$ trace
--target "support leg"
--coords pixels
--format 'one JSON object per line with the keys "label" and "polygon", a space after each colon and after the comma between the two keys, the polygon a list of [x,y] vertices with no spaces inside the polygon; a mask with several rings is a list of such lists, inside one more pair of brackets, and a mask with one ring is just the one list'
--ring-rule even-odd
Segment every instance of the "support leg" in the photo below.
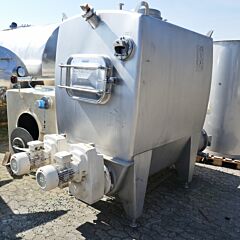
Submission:
{"label": "support leg", "polygon": [[127,214],[133,221],[133,225],[138,217],[142,214],[144,202],[149,173],[150,165],[151,163],[152,151],[148,151],[134,157],[134,163],[129,169],[125,180],[122,188],[119,192],[119,196],[123,202],[124,208]]}
{"label": "support leg", "polygon": [[200,137],[200,133],[197,133],[189,138],[185,146],[182,151],[178,160],[175,165],[178,172],[179,176],[186,184],[190,182],[191,182],[194,170],[195,162],[197,154],[198,146]]}

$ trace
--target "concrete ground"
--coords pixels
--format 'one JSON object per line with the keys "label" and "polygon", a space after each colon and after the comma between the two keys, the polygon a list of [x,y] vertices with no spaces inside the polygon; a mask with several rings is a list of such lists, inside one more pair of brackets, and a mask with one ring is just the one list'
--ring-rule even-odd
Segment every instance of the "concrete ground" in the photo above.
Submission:
{"label": "concrete ground", "polygon": [[50,192],[44,192],[39,190],[32,175],[13,180],[9,175],[4,167],[0,166],[0,239],[55,239],[59,240],[64,239],[72,240],[77,239],[163,239],[167,240],[174,239],[193,239],[206,240],[215,239],[219,240],[240,239],[240,171],[211,166],[197,164],[193,180],[189,189],[184,189],[177,179],[175,172],[170,171],[150,179],[143,214],[136,229],[131,228],[120,203],[115,199],[105,199],[92,206],[88,206],[67,194],[67,189],[57,189]]}

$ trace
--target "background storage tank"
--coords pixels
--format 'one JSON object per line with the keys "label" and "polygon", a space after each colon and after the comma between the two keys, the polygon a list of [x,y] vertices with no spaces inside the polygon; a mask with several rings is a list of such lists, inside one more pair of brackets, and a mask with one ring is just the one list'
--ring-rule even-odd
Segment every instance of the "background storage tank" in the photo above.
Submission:
{"label": "background storage tank", "polygon": [[41,79],[46,78],[54,79],[55,60],[56,52],[56,46],[58,34],[58,28],[59,24],[51,24],[53,25],[20,27],[15,29],[0,31],[0,86],[5,86],[10,87],[10,79],[13,74],[20,77],[25,77],[29,76],[33,78],[37,78]]}
{"label": "background storage tank", "polygon": [[[0,31],[0,86],[4,86],[2,96],[6,95],[6,90],[12,87],[16,88],[31,87],[37,84],[54,85],[56,48],[58,33],[58,28],[59,24],[50,24],[52,25],[19,27],[15,29]],[[39,139],[42,140],[43,134],[56,132],[55,103],[50,110],[45,111],[43,116],[43,110],[33,107],[36,100],[44,97],[45,91],[55,102],[55,92],[53,88],[49,89],[52,91],[46,91],[47,88],[38,88],[38,91],[32,88],[27,90],[11,90],[8,94],[9,106],[4,105],[1,112],[5,115],[0,120],[6,121],[7,117],[6,110],[8,107],[8,127],[10,146],[10,152],[16,151],[16,141],[13,139],[22,139],[18,141],[18,147],[27,147],[27,141]],[[24,118],[24,127],[21,125],[22,131],[18,130]]]}
{"label": "background storage tank", "polygon": [[[146,2],[141,2],[134,12],[120,10],[100,11],[96,12],[88,5],[82,6],[85,15],[71,18],[60,25],[57,47],[56,66],[56,99],[58,131],[65,134],[68,142],[64,147],[64,151],[57,152],[54,156],[54,164],[47,165],[38,169],[36,179],[40,187],[45,190],[50,190],[56,187],[68,186],[72,195],[89,204],[96,202],[102,198],[104,194],[112,195],[117,194],[121,199],[128,216],[134,220],[140,216],[142,212],[148,176],[168,166],[175,164],[179,174],[185,182],[189,182],[192,178],[201,129],[205,118],[210,88],[212,65],[212,39],[163,21],[158,10],[150,10]],[[15,172],[20,173],[18,166],[26,165],[26,172],[34,165],[34,147],[30,147],[30,154],[14,155],[11,160],[11,166]],[[38,163],[46,160],[40,156],[47,154],[37,146]],[[31,142],[31,146],[42,145],[38,142]]]}
{"label": "background storage tank", "polygon": [[7,48],[0,46],[0,86],[3,87],[10,88],[11,84],[11,78],[15,73],[17,76],[17,68],[21,68],[25,69],[23,70],[24,72],[26,68],[24,63],[22,61],[17,55]]}
{"label": "background storage tank", "polygon": [[219,153],[232,158],[240,158],[240,126],[239,128],[240,113],[240,41],[236,40],[230,40],[226,41],[215,41],[213,47],[213,64],[212,83],[209,104],[204,127],[208,134],[212,138],[209,150]]}

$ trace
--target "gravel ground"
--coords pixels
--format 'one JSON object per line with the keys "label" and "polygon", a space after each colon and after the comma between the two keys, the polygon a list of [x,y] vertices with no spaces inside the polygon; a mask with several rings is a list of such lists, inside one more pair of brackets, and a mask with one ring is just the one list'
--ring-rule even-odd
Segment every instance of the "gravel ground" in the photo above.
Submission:
{"label": "gravel ground", "polygon": [[7,151],[8,151],[9,148],[8,143],[8,130],[7,125],[2,125],[1,120],[0,122],[0,153]]}
{"label": "gravel ground", "polygon": [[88,206],[67,194],[67,189],[57,189],[50,192],[44,192],[39,190],[32,175],[13,180],[9,175],[4,167],[0,166],[0,239],[59,239],[105,239],[169,239],[197,239],[201,240],[215,239],[219,240],[240,239],[240,171],[218,167],[197,164],[193,180],[189,189],[184,189],[177,179],[175,172],[169,172],[163,176],[156,176],[150,179],[143,214],[136,229],[132,229],[124,215],[123,207],[118,200],[107,198],[92,206]]}

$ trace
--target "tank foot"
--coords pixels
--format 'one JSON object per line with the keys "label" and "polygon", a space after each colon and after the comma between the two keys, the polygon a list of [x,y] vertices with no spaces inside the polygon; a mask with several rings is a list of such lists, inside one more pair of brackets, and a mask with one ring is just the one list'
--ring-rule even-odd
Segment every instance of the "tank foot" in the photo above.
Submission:
{"label": "tank foot", "polygon": [[74,196],[71,192],[69,188],[68,187],[67,193],[70,197]]}
{"label": "tank foot", "polygon": [[152,151],[149,151],[135,156],[133,165],[129,168],[124,182],[121,189],[118,194],[123,203],[123,205],[127,215],[133,220],[131,224],[132,227],[136,227],[136,219],[142,214],[145,196],[148,179],[150,166],[151,163]]}
{"label": "tank foot", "polygon": [[137,224],[136,219],[132,219],[132,220],[129,226],[132,228],[137,228],[138,225]]}
{"label": "tank foot", "polygon": [[196,159],[199,142],[200,136],[200,132],[188,138],[186,142],[185,146],[180,155],[178,160],[175,165],[179,176],[182,181],[185,182],[185,187],[187,182],[188,183],[191,182],[194,170],[195,163]]}

